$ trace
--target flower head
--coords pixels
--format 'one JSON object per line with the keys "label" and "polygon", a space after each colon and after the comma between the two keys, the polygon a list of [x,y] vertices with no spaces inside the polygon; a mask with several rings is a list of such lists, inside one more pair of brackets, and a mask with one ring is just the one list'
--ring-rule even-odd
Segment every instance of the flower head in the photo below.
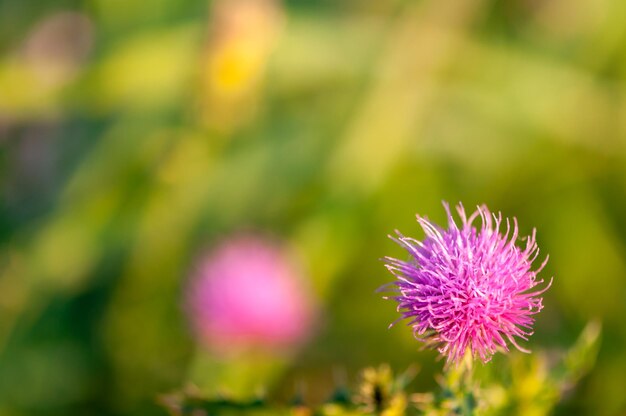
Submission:
{"label": "flower head", "polygon": [[301,343],[309,336],[313,321],[313,301],[302,277],[291,259],[282,248],[260,237],[248,235],[234,237],[220,244],[201,261],[200,266],[188,285],[186,295],[186,309],[195,333],[200,341],[214,351],[220,353],[229,353],[252,348],[259,348],[270,351],[287,349]]}
{"label": "flower head", "polygon": [[[518,239],[518,224],[514,217],[513,224],[507,219],[503,222],[501,213],[493,214],[483,204],[468,217],[460,203],[456,208],[462,222],[457,226],[447,203],[443,203],[448,217],[448,228],[444,229],[418,215],[417,220],[427,236],[421,241],[404,236],[399,232],[391,238],[408,251],[411,260],[404,261],[389,257],[384,258],[387,269],[398,279],[393,283],[397,294],[390,297],[398,302],[398,310],[409,322],[416,338],[435,348],[451,362],[460,362],[467,351],[471,351],[472,356],[486,363],[499,348],[508,351],[507,341],[521,351],[529,352],[517,344],[516,337],[526,340],[532,333],[533,316],[543,308],[541,295],[551,284],[540,290],[532,290],[544,281],[538,280],[537,275],[547,262],[547,258],[535,271],[531,267],[539,252],[535,238],[535,230],[525,240],[525,248],[514,245]],[[480,217],[482,225],[478,228],[473,224]]]}

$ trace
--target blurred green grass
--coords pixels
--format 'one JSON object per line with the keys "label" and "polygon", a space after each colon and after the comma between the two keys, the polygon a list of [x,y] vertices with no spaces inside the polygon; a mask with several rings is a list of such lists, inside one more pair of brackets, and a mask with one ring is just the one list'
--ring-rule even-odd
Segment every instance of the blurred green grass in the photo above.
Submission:
{"label": "blurred green grass", "polygon": [[292,245],[304,263],[325,310],[323,327],[315,340],[291,361],[269,390],[288,397],[298,380],[307,380],[312,401],[327,396],[333,368],[344,368],[352,375],[361,367],[389,361],[398,371],[416,362],[423,368],[415,385],[424,390],[434,385],[433,375],[440,367],[433,352],[421,352],[405,327],[385,328],[395,317],[394,306],[373,292],[390,278],[377,259],[400,252],[385,236],[394,229],[416,234],[415,212],[443,221],[442,199],[471,206],[481,203],[518,219],[525,233],[536,225],[541,249],[552,256],[543,276],[556,276],[530,344],[533,349],[568,346],[590,318],[603,321],[603,341],[596,366],[571,398],[557,409],[558,414],[614,414],[625,411],[626,348],[626,152],[624,84],[626,41],[626,6],[620,1],[407,1],[283,2],[264,0],[212,1],[5,1],[0,2],[0,193],[0,414],[158,414],[153,397],[185,382],[198,355],[180,310],[180,291],[199,250],[231,232],[250,229],[273,233]]}

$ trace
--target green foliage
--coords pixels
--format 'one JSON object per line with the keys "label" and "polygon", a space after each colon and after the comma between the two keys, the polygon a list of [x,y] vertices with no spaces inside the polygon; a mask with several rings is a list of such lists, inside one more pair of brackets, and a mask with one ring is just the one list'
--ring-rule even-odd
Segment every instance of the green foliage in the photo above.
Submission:
{"label": "green foliage", "polygon": [[447,416],[455,415],[474,416],[525,415],[542,416],[551,414],[558,403],[575,388],[577,382],[588,373],[596,359],[600,337],[599,323],[593,322],[588,324],[572,347],[565,351],[560,351],[550,358],[543,352],[525,355],[517,353],[498,358],[497,363],[489,363],[480,368],[474,369],[470,354],[459,366],[449,365],[438,379],[439,389],[426,393],[410,393],[408,389],[410,381],[414,378],[416,372],[410,370],[395,378],[388,365],[366,368],[362,372],[358,383],[352,394],[341,387],[336,389],[329,401],[317,406],[307,406],[301,397],[297,397],[290,406],[279,406],[261,398],[249,401],[222,398],[209,400],[200,392],[192,388],[160,398],[160,402],[173,416],[196,415],[249,415],[338,416],[361,415],[396,416],[408,415]]}
{"label": "green foliage", "polygon": [[591,322],[585,328],[574,345],[565,351],[559,351],[551,354],[541,351],[531,354],[514,353],[503,357],[496,357],[494,362],[472,371],[471,363],[449,368],[439,380],[440,388],[439,392],[423,394],[415,396],[418,405],[427,416],[439,416],[455,414],[466,415],[524,415],[539,416],[551,414],[558,403],[575,388],[577,382],[588,373],[596,359],[600,338],[600,328],[598,322]]}
{"label": "green foliage", "polygon": [[189,388],[180,392],[161,397],[159,401],[173,416],[196,415],[203,414],[207,416],[216,415],[281,415],[304,416],[312,415],[327,416],[371,415],[392,416],[400,416],[406,414],[408,404],[405,389],[407,384],[413,376],[413,372],[409,371],[398,377],[394,378],[389,365],[382,365],[377,368],[368,368],[362,371],[359,383],[355,392],[351,394],[342,387],[337,387],[331,396],[330,400],[315,408],[306,405],[300,397],[296,397],[290,405],[274,405],[264,399],[258,399],[247,401],[220,398],[216,399],[207,399],[195,389]]}

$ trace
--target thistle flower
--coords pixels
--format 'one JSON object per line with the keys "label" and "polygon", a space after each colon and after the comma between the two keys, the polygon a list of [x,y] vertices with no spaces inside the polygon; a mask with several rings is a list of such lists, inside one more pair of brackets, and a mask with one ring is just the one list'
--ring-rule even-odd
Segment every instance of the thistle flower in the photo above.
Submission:
{"label": "thistle flower", "polygon": [[238,351],[258,348],[270,351],[283,351],[306,340],[310,334],[314,315],[313,300],[297,267],[282,248],[260,237],[248,235],[230,238],[206,255],[188,285],[186,295],[186,310],[195,333],[200,342],[215,352],[231,354]]}
{"label": "thistle flower", "polygon": [[[534,229],[530,237],[525,237],[525,248],[517,247],[518,233],[517,219],[513,218],[513,224],[507,219],[503,222],[501,214],[492,214],[485,205],[480,206],[468,218],[462,205],[456,207],[462,222],[460,228],[455,221],[446,202],[443,203],[448,217],[448,228],[444,229],[418,215],[417,220],[427,236],[421,241],[404,236],[399,232],[390,238],[407,250],[411,260],[404,261],[389,257],[384,258],[387,268],[398,280],[392,283],[398,295],[387,297],[398,301],[398,310],[413,328],[414,336],[428,346],[436,348],[450,362],[459,363],[467,352],[486,363],[499,348],[508,351],[507,341],[522,352],[528,352],[517,343],[516,337],[525,340],[532,334],[533,316],[543,308],[541,295],[551,284],[540,290],[532,290],[544,282],[536,278],[547,262],[547,257],[537,270],[532,270],[532,264],[539,254]],[[473,225],[478,216],[482,222],[480,229]],[[507,231],[500,230],[505,222]]]}

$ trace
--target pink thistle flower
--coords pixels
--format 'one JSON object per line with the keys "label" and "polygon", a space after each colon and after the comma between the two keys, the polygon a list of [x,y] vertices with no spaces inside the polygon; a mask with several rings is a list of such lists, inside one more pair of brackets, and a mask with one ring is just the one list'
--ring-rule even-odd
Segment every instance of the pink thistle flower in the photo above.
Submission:
{"label": "pink thistle flower", "polygon": [[195,333],[200,342],[215,352],[231,354],[238,351],[256,348],[271,351],[285,351],[307,340],[312,330],[314,314],[314,304],[309,291],[295,265],[281,248],[261,238],[253,236],[238,236],[224,242],[213,250],[202,260],[199,268],[189,283],[186,294],[186,310]]}
{"label": "pink thistle flower", "polygon": [[[532,270],[532,264],[539,254],[534,229],[531,236],[525,238],[525,249],[514,245],[518,239],[518,221],[513,217],[513,225],[506,219],[506,231],[501,234],[502,216],[490,213],[486,206],[480,206],[468,218],[462,205],[456,207],[462,222],[460,228],[455,221],[446,202],[443,203],[448,217],[448,229],[443,229],[418,215],[417,220],[427,235],[423,241],[403,236],[400,232],[390,238],[406,249],[411,257],[408,262],[389,257],[384,258],[387,268],[398,280],[392,283],[398,295],[389,297],[398,302],[398,310],[413,328],[414,336],[428,346],[435,347],[450,362],[460,363],[468,349],[473,357],[487,363],[498,349],[508,350],[506,339],[521,352],[530,352],[517,344],[515,337],[528,340],[535,315],[543,308],[541,295],[551,284],[540,290],[533,290],[544,280],[537,280],[537,275],[547,263],[547,257],[537,270]],[[480,216],[483,225],[478,229],[472,224]]]}

